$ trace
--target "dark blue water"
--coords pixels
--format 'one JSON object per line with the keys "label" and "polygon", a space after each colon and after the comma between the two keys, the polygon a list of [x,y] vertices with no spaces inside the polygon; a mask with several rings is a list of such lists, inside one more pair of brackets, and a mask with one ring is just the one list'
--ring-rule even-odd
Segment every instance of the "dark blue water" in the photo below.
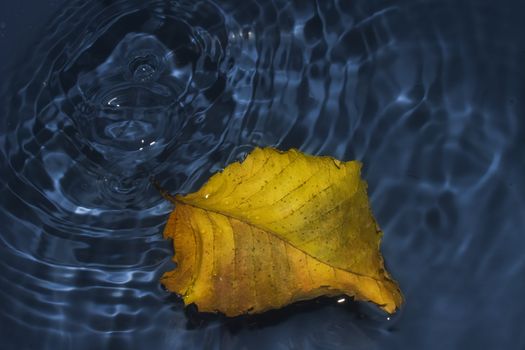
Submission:
{"label": "dark blue water", "polygon": [[[525,349],[524,315],[525,309],[525,104],[525,6],[518,1],[459,0],[353,1],[125,1],[39,2],[3,3],[0,15],[0,48],[2,60],[0,114],[0,349],[508,349]],[[253,318],[229,319],[199,315],[185,307],[158,284],[162,273],[173,268],[171,244],[160,236],[171,207],[152,187],[149,178],[153,175],[170,193],[195,191],[212,173],[241,158],[255,146],[270,146],[286,149],[296,147],[308,153],[363,160],[374,212],[385,233],[382,248],[388,268],[404,290],[406,305],[391,318],[367,304],[323,299]]]}

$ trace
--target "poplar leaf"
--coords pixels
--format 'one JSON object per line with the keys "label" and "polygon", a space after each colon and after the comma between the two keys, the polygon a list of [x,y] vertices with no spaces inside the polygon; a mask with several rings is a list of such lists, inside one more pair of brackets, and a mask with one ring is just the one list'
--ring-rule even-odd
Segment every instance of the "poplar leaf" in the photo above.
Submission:
{"label": "poplar leaf", "polygon": [[388,313],[394,312],[404,301],[398,286],[385,269],[379,248],[382,234],[371,212],[366,191],[367,185],[360,177],[361,164],[356,161],[343,162],[329,157],[311,156],[296,150],[282,152],[272,148],[256,148],[244,161],[231,164],[221,172],[215,174],[197,192],[185,195],[167,196],[176,205],[164,229],[164,238],[173,240],[177,268],[164,274],[161,281],[167,289],[181,296],[186,305],[193,303],[203,312],[220,312],[228,316],[262,312],[284,306],[294,302],[324,296],[348,295],[356,299],[373,302]]}

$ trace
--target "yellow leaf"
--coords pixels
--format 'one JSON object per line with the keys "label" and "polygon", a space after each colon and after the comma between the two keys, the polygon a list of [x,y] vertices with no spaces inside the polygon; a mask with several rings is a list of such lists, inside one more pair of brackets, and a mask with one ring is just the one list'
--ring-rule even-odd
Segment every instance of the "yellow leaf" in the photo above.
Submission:
{"label": "yellow leaf", "polygon": [[169,290],[182,296],[186,304],[195,303],[200,311],[221,312],[228,316],[260,312],[281,307],[294,302],[324,295],[331,296],[345,294],[360,300],[372,301],[391,314],[402,304],[402,296],[398,286],[385,270],[379,249],[381,233],[371,213],[366,192],[366,183],[360,179],[361,164],[356,161],[342,162],[329,157],[310,156],[295,150],[283,152],[270,148],[257,148],[241,163],[234,163],[215,175],[197,192],[183,196],[179,195],[170,198],[176,205],[164,230],[164,237],[173,239],[177,268],[163,275],[162,282]]}

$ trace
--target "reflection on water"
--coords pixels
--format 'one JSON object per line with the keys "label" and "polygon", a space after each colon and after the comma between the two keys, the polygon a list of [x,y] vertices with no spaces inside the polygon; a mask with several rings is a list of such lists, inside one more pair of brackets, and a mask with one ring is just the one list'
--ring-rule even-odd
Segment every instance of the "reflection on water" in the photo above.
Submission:
{"label": "reflection on water", "polygon": [[[80,349],[106,348],[307,349],[398,349],[491,348],[522,349],[525,341],[519,316],[525,311],[519,297],[525,292],[524,225],[524,135],[523,115],[525,31],[518,4],[497,5],[488,1],[201,1],[92,1],[67,4],[30,48],[2,84],[0,151],[0,315],[2,342],[7,348]],[[249,319],[190,321],[180,302],[161,288],[158,277],[171,266],[171,244],[160,237],[170,207],[152,187],[148,179],[154,175],[171,192],[193,191],[211,174],[258,146],[297,147],[306,152],[363,161],[374,211],[385,232],[383,250],[388,266],[406,294],[406,307],[391,319],[365,304],[322,300]]]}

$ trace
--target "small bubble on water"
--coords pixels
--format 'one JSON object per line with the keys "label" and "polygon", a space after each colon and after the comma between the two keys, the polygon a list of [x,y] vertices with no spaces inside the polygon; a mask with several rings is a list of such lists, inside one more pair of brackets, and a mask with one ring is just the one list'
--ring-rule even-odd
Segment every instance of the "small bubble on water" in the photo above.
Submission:
{"label": "small bubble on water", "polygon": [[148,64],[143,64],[138,66],[134,72],[133,76],[134,80],[139,81],[146,81],[150,80],[153,76],[155,72],[155,68]]}
{"label": "small bubble on water", "polygon": [[118,102],[116,102],[118,98],[117,97],[113,97],[115,98],[110,99],[107,103],[108,106],[115,107],[120,107],[120,103],[119,105]]}

